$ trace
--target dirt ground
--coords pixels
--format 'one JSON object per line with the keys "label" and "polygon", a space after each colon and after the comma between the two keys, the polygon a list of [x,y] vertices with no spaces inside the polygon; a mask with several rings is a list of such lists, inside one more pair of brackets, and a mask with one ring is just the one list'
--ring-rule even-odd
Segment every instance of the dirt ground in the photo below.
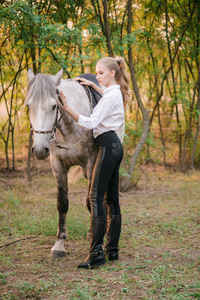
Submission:
{"label": "dirt ground", "polygon": [[[2,226],[1,230],[2,234],[0,253],[1,262],[0,271],[0,278],[1,282],[0,289],[2,299],[137,299],[200,299],[199,265],[200,255],[199,233],[200,221],[200,212],[199,207],[200,201],[199,172],[188,174],[182,174],[164,170],[162,167],[150,166],[146,170],[137,188],[126,193],[120,193],[122,211],[123,215],[123,226],[120,243],[120,257],[118,262],[110,262],[98,270],[81,271],[76,268],[77,264],[85,259],[90,243],[83,237],[78,239],[72,233],[66,243],[66,255],[63,259],[53,260],[48,256],[55,239],[54,235],[35,234],[25,235],[20,233],[10,237],[6,230],[5,213],[1,215]],[[48,161],[41,166],[35,161],[32,170],[32,178],[31,188],[38,197],[43,192],[48,198],[50,194],[54,199],[56,194],[54,183]],[[28,182],[23,165],[18,171],[11,173],[0,171],[0,187],[3,197],[8,190],[13,191],[20,184],[20,191],[26,193]],[[86,184],[79,179],[78,184],[70,184],[70,202],[77,210],[81,205],[87,193]],[[51,180],[51,184],[44,189],[47,173]],[[1,202],[1,210],[5,210],[5,198]],[[89,216],[85,216],[85,222],[89,225]],[[41,185],[41,177],[45,179]],[[8,209],[7,215],[11,214]]]}

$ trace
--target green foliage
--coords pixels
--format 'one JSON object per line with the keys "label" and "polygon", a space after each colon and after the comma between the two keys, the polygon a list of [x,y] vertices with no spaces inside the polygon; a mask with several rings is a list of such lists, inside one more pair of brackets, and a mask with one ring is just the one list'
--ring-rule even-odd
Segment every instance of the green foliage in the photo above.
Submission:
{"label": "green foliage", "polygon": [[[131,121],[127,121],[126,124],[126,132],[124,140],[124,147],[126,152],[125,155],[128,161],[127,162],[127,167],[129,164],[128,162],[132,155],[132,151],[136,146],[141,136],[143,128],[143,125],[141,120],[139,120],[136,124]],[[145,142],[145,144],[143,147],[143,148],[140,153],[139,164],[141,164],[145,163],[148,157],[147,148],[150,147],[155,148],[157,144],[154,139],[154,135],[153,132],[149,132],[149,133]]]}
{"label": "green foliage", "polygon": [[[33,71],[54,74],[63,66],[67,77],[74,77],[83,72],[90,72],[95,73],[95,66],[98,59],[104,55],[108,55],[108,35],[110,39],[110,44],[114,55],[123,55],[129,67],[128,50],[132,49],[137,81],[143,101],[151,116],[151,129],[145,145],[140,155],[139,162],[143,162],[146,158],[151,159],[151,153],[155,154],[155,148],[158,144],[157,154],[162,146],[167,162],[171,157],[169,147],[164,147],[163,142],[167,143],[171,141],[177,153],[175,158],[181,165],[184,151],[186,154],[184,164],[189,166],[195,143],[194,138],[198,129],[199,113],[198,97],[199,89],[197,85],[198,79],[199,53],[199,31],[200,27],[199,16],[199,7],[195,1],[184,0],[180,1],[148,0],[132,3],[132,29],[131,34],[127,33],[128,18],[127,6],[118,1],[108,1],[108,23],[105,25],[103,2],[82,0],[76,1],[27,1],[3,1],[0,5],[0,19],[1,25],[0,34],[0,72],[1,88],[0,101],[5,103],[7,110],[7,117],[1,119],[1,149],[5,148],[10,149],[14,147],[10,134],[12,128],[19,124],[19,113],[22,109],[25,96],[26,84],[26,74],[28,67],[32,67]],[[132,120],[137,124],[135,127],[128,125],[126,134],[131,139],[124,142],[128,150],[128,162],[143,129],[142,119],[141,115],[127,115],[128,124]],[[23,128],[27,126],[27,118],[23,116],[21,124],[17,128],[23,132]],[[160,119],[159,123],[157,117],[159,104]],[[106,33],[106,25],[108,25],[110,34]],[[187,143],[183,143],[186,136]],[[155,139],[159,140],[156,146]],[[190,129],[190,134],[186,133]],[[161,140],[161,130],[163,134]],[[199,156],[197,152],[195,158]]]}
{"label": "green foliage", "polygon": [[[126,133],[125,135],[123,144],[124,148],[124,156],[121,168],[120,169],[120,176],[122,185],[123,187],[123,177],[125,178],[130,176],[129,173],[129,167],[133,152],[139,141],[142,133],[143,127],[142,121],[138,120],[136,124],[131,121],[127,121],[126,124]],[[153,149],[157,147],[157,142],[155,141],[153,131],[149,132],[144,145],[140,152],[140,154],[131,177],[131,186],[132,186],[136,187],[143,173],[143,170],[141,166],[143,165],[143,166],[148,163],[150,159],[149,154],[149,148]],[[156,163],[159,163],[158,158],[157,160],[158,153],[161,150],[156,149],[151,157],[152,161]]]}

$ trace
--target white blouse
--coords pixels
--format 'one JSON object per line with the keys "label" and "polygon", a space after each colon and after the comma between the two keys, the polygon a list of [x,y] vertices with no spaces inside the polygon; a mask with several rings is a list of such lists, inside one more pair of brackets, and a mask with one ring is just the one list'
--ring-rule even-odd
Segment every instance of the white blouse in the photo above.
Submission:
{"label": "white blouse", "polygon": [[123,99],[122,94],[120,89],[120,85],[113,85],[103,90],[103,96],[95,107],[91,115],[88,117],[79,114],[78,124],[88,130],[93,129],[93,134],[94,138],[103,133],[109,131],[114,131],[118,129],[124,122],[124,112]]}

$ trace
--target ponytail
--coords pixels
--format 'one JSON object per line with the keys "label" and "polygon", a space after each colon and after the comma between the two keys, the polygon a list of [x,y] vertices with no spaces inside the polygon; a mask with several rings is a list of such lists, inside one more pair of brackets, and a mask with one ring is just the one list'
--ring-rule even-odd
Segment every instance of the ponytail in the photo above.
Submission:
{"label": "ponytail", "polygon": [[129,83],[130,81],[128,73],[126,72],[124,60],[123,58],[118,56],[119,57],[114,58],[110,57],[103,57],[98,61],[106,65],[110,70],[110,71],[114,70],[115,72],[115,78],[117,82],[120,86],[121,92],[122,92],[124,108],[125,108],[128,102],[130,102],[131,94],[130,95]]}
{"label": "ponytail", "polygon": [[128,73],[126,72],[124,60],[122,57],[117,57],[115,58],[119,67],[120,71],[119,80],[116,75],[116,79],[120,85],[121,92],[122,92],[124,107],[125,108],[127,104],[128,103],[130,102],[131,94],[130,95],[129,83],[130,81]]}

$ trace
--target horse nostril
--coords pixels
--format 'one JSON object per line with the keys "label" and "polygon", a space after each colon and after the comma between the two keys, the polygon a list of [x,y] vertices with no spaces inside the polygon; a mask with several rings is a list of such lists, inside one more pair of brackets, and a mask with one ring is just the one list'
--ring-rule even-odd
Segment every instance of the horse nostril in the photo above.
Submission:
{"label": "horse nostril", "polygon": [[34,147],[31,148],[32,154],[34,154]]}
{"label": "horse nostril", "polygon": [[45,148],[46,155],[47,154],[49,154],[49,148]]}

